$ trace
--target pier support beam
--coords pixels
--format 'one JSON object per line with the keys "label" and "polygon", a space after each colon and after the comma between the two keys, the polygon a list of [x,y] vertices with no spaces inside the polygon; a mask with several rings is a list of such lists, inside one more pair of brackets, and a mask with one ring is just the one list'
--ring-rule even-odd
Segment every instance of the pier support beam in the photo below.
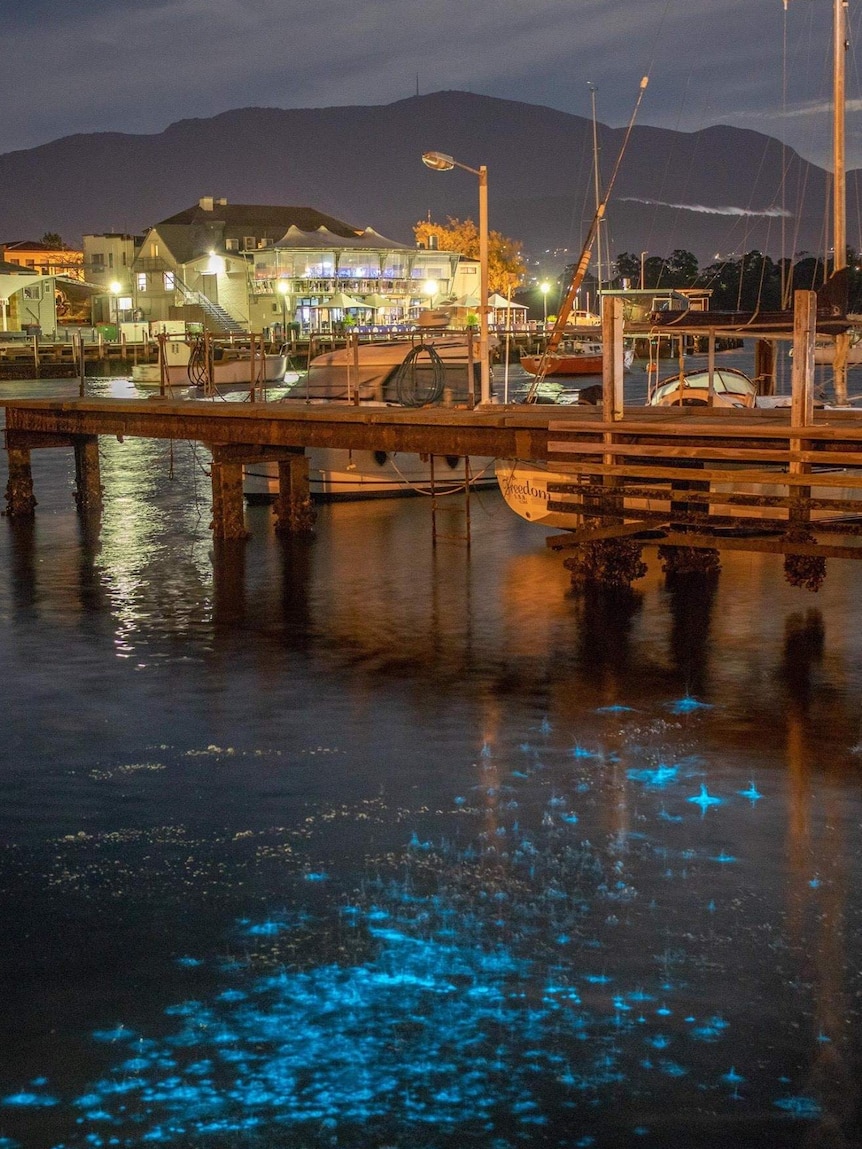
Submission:
{"label": "pier support beam", "polygon": [[600,584],[608,587],[629,588],[632,582],[646,574],[647,568],[641,557],[643,543],[635,539],[611,538],[588,543],[578,547],[575,555],[565,560],[563,564],[570,572],[573,585]]}
{"label": "pier support beam", "polygon": [[312,532],[316,516],[312,506],[309,487],[308,457],[302,452],[278,461],[278,492],[275,503],[276,532],[280,534],[308,534]]}
{"label": "pier support beam", "polygon": [[102,496],[103,492],[100,480],[98,436],[76,436],[74,442],[75,471],[76,481],[74,496],[79,511],[84,513],[101,511],[102,506]]}
{"label": "pier support beam", "polygon": [[18,518],[33,517],[37,501],[34,496],[31,461],[31,456],[29,448],[14,447],[11,442],[7,442],[8,478],[5,495],[7,508],[6,513],[10,518]]}
{"label": "pier support beam", "polygon": [[244,539],[250,536],[244,521],[243,471],[242,462],[217,462],[214,457],[211,468],[213,515],[211,527],[215,539],[232,540]]}

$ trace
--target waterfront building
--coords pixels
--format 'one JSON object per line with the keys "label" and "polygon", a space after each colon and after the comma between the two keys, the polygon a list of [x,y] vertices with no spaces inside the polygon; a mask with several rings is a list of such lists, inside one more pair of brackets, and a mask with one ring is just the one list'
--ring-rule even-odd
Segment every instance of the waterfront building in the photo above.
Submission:
{"label": "waterfront building", "polygon": [[92,320],[94,324],[107,324],[115,325],[134,320],[134,309],[132,282],[132,266],[144,238],[126,233],[108,232],[83,235],[83,263],[86,279],[97,291],[92,300]]}
{"label": "waterfront building", "polygon": [[151,323],[181,320],[198,323],[210,331],[225,333],[253,330],[279,335],[290,325],[306,333],[329,331],[348,325],[374,329],[417,321],[422,312],[448,307],[454,300],[469,300],[478,309],[479,264],[455,253],[405,244],[382,235],[369,227],[363,229],[308,207],[230,204],[226,200],[204,195],[196,204],[149,228],[131,261],[130,302],[134,318]]}

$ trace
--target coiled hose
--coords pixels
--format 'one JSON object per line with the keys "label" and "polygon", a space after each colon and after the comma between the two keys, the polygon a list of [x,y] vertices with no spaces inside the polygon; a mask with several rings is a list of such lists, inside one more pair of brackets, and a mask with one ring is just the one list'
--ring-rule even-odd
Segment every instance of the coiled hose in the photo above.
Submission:
{"label": "coiled hose", "polygon": [[206,347],[204,339],[196,339],[192,344],[187,369],[187,374],[191,383],[199,387],[205,387],[208,381],[208,375],[206,359]]}
{"label": "coiled hose", "polygon": [[[397,400],[402,406],[417,408],[436,403],[442,398],[445,378],[445,371],[442,359],[433,346],[421,344],[412,349],[398,367],[393,377],[393,382]],[[429,364],[416,364],[422,354],[428,355]]]}

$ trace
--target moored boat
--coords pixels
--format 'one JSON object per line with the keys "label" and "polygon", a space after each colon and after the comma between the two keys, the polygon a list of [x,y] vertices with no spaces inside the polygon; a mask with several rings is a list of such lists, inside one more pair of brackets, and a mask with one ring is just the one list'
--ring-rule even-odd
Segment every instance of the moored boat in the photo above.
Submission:
{"label": "moored boat", "polygon": [[[412,340],[357,344],[321,354],[313,359],[306,374],[279,403],[287,405],[348,402],[365,408],[410,407],[463,403],[480,392],[479,360],[472,355],[470,340],[464,335],[425,334]],[[417,453],[313,448],[307,449],[310,493],[314,499],[337,500],[394,497],[427,494],[444,495],[496,484],[492,458],[449,456],[432,458]],[[248,502],[271,502],[278,492],[278,467],[273,462],[246,467],[243,487]]]}
{"label": "moored boat", "polygon": [[[596,375],[603,373],[603,351],[601,342],[594,340],[571,339],[562,341],[558,348],[544,355],[522,356],[521,365],[530,375],[559,376]],[[634,352],[628,347],[624,353],[624,368],[631,368]]]}

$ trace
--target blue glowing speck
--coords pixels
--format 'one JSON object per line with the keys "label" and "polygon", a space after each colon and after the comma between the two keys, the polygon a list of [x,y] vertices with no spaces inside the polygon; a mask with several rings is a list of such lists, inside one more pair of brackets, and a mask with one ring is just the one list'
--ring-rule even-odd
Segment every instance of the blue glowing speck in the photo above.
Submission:
{"label": "blue glowing speck", "polygon": [[723,799],[710,795],[705,784],[701,784],[700,793],[695,796],[689,797],[687,801],[694,804],[700,805],[703,815],[709,806],[718,805],[723,804]]}
{"label": "blue glowing speck", "polygon": [[753,779],[749,785],[748,789],[738,791],[738,794],[750,800],[753,805],[764,796],[757,790]]}
{"label": "blue glowing speck", "polygon": [[642,782],[649,787],[658,788],[664,787],[677,779],[678,767],[660,764],[656,769],[631,769],[627,771],[627,778],[632,781]]}
{"label": "blue glowing speck", "polygon": [[814,877],[808,883],[810,888],[814,889],[818,889],[821,885],[821,881],[818,877]]}
{"label": "blue glowing speck", "polygon": [[550,734],[553,728],[550,722],[547,717],[544,717],[539,727],[541,734],[546,735]]}
{"label": "blue glowing speck", "polygon": [[670,706],[672,713],[679,714],[689,713],[701,709],[711,709],[710,704],[703,703],[687,695],[680,699],[675,700]]}
{"label": "blue glowing speck", "polygon": [[721,1081],[736,1088],[740,1084],[741,1084],[746,1080],[743,1076],[736,1072],[735,1067],[732,1066],[729,1071],[721,1076]]}
{"label": "blue glowing speck", "polygon": [[321,871],[312,871],[304,874],[304,880],[310,882],[322,882],[327,881],[329,877],[328,873]]}
{"label": "blue glowing speck", "polygon": [[658,817],[663,820],[669,822],[680,822],[684,820],[681,815],[670,815],[665,808],[661,807],[658,814]]}
{"label": "blue glowing speck", "polygon": [[182,956],[176,959],[176,964],[185,968],[193,968],[201,966],[204,963],[199,959],[189,956]]}
{"label": "blue glowing speck", "polygon": [[711,861],[722,864],[727,864],[736,862],[737,859],[733,856],[728,854],[722,849],[719,855],[710,857]]}
{"label": "blue glowing speck", "polygon": [[802,1095],[777,1099],[774,1105],[791,1113],[796,1117],[812,1119],[821,1115],[821,1106],[813,1099]]}
{"label": "blue glowing speck", "polygon": [[608,713],[615,714],[627,712],[633,712],[635,708],[622,704],[613,704],[597,708],[597,713]]}
{"label": "blue glowing speck", "polygon": [[121,1024],[112,1029],[106,1030],[94,1030],[91,1035],[94,1040],[106,1043],[113,1043],[119,1041],[127,1041],[131,1039],[135,1036],[135,1032]]}
{"label": "blue glowing speck", "polygon": [[818,1034],[817,1038],[817,1042],[823,1044],[827,1043],[831,1043],[831,1038],[826,1034],[821,1031]]}
{"label": "blue glowing speck", "polygon": [[57,1098],[44,1094],[39,1094],[28,1091],[22,1091],[7,1096],[2,1099],[3,1106],[23,1108],[43,1108],[55,1106],[59,1103]]}
{"label": "blue glowing speck", "polygon": [[570,751],[572,757],[579,759],[594,759],[600,756],[595,752],[587,749],[577,744]]}

